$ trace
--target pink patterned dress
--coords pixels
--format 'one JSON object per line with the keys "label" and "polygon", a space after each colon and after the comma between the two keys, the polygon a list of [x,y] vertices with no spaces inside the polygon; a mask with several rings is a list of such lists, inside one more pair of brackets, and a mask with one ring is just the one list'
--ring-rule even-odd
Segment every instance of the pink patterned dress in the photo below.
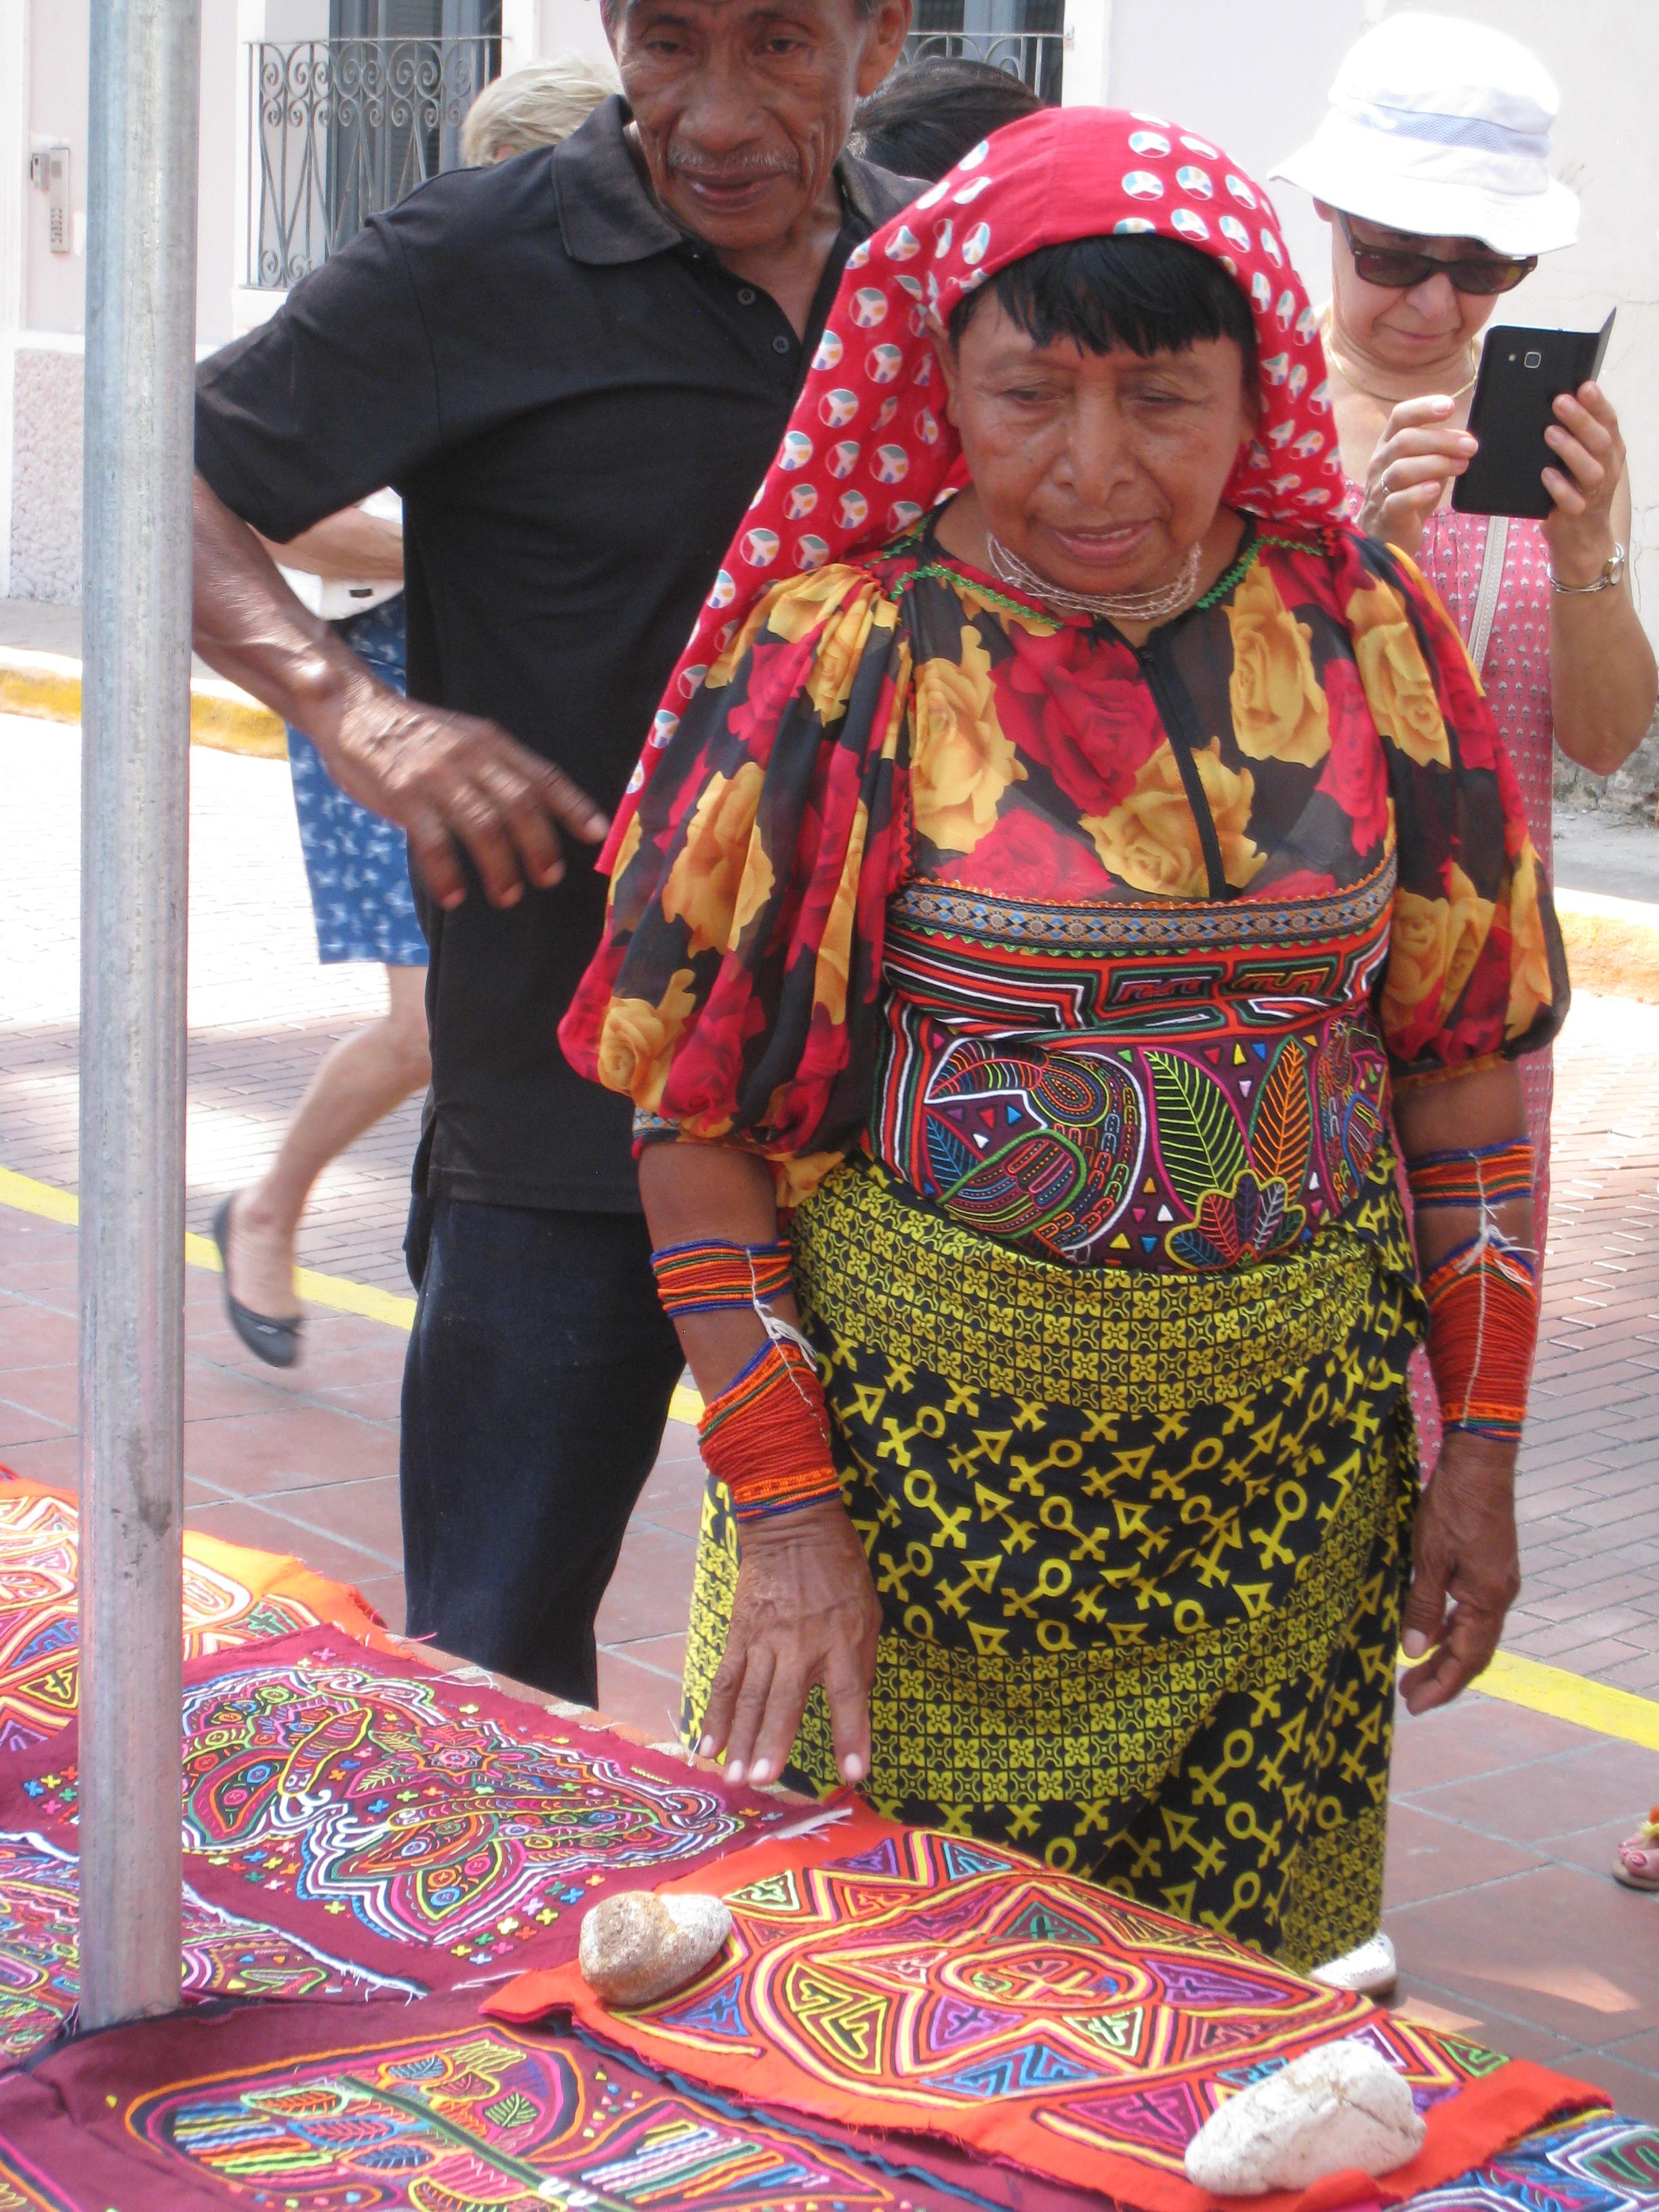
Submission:
{"label": "pink patterned dress", "polygon": [[[1554,745],[1550,676],[1550,592],[1547,546],[1540,524],[1529,519],[1510,520],[1501,586],[1480,674],[1498,729],[1517,773],[1529,831],[1547,875],[1553,878],[1553,774]],[[1441,507],[1429,518],[1417,562],[1443,601],[1467,644],[1473,629],[1490,520]],[[1534,1152],[1534,1227],[1539,1249],[1547,1249],[1553,1053],[1546,1048],[1519,1062],[1528,1134]],[[1413,1367],[1413,1402],[1418,1419],[1423,1466],[1431,1470],[1437,1456],[1442,1434],[1437,1400],[1425,1358],[1419,1354]],[[1351,515],[1358,510],[1360,493],[1351,485],[1346,507]]]}

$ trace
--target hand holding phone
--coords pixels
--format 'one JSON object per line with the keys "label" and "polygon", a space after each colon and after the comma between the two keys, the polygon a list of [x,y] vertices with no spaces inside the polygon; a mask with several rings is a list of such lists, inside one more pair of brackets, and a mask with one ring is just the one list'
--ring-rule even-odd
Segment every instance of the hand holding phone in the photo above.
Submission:
{"label": "hand holding phone", "polygon": [[1496,325],[1487,332],[1468,420],[1478,448],[1453,487],[1451,503],[1455,511],[1550,520],[1560,509],[1543,478],[1547,469],[1562,472],[1545,432],[1561,424],[1555,402],[1565,395],[1575,395],[1600,373],[1617,310],[1612,312],[1599,331],[1553,331],[1519,326]]}

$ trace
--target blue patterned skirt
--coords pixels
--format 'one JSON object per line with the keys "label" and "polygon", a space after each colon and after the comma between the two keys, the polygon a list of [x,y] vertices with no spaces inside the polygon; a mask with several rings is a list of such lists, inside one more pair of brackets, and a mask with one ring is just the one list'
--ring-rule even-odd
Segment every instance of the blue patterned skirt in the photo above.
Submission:
{"label": "blue patterned skirt", "polygon": [[[368,960],[388,965],[424,966],[429,953],[416,914],[405,836],[401,830],[356,802],[333,781],[310,738],[289,725],[288,747],[300,835],[322,963]],[[404,599],[403,594],[335,625],[337,634],[381,679],[402,694],[405,689]]]}

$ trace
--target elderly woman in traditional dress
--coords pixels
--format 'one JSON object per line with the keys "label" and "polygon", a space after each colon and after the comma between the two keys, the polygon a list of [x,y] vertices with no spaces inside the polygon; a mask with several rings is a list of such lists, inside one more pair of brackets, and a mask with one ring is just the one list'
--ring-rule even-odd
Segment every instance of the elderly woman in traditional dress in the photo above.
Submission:
{"label": "elderly woman in traditional dress", "polygon": [[[884,1811],[1015,1846],[1311,1966],[1371,1932],[1380,1899],[1395,1654],[1404,1611],[1415,1710],[1451,1698],[1489,1659],[1517,1582],[1510,1485],[1536,1316],[1518,1056],[1548,1041],[1565,1005],[1559,936],[1509,768],[1454,629],[1410,564],[1333,520],[1342,489],[1317,333],[1264,196],[1218,149],[1170,125],[1074,108],[1009,125],[854,256],[792,426],[663,712],[634,811],[618,821],[609,935],[563,1030],[577,1064],[635,1099],[659,1282],[704,1395],[708,1499],[686,1677],[692,1735],[740,1776],[862,1783]],[[1426,1329],[1451,1420],[1436,1484],[1419,1509],[1405,1364]],[[1419,1284],[1389,1149],[1390,1102],[1420,1210],[1425,1279]]]}

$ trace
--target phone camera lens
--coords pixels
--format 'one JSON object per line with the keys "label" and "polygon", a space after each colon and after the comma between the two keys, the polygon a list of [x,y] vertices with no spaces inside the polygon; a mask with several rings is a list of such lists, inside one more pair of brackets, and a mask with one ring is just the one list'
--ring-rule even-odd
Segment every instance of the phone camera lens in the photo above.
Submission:
{"label": "phone camera lens", "polygon": [[1528,369],[1534,369],[1541,366],[1542,356],[1540,351],[1534,349],[1527,352],[1524,357],[1523,366]]}

